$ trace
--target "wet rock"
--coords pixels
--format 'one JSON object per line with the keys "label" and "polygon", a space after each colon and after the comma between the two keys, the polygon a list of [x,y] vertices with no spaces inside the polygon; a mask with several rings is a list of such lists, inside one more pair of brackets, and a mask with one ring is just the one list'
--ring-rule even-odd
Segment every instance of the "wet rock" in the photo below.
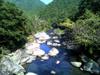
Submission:
{"label": "wet rock", "polygon": [[60,64],[61,61],[57,60],[56,63],[56,64]]}
{"label": "wet rock", "polygon": [[83,65],[83,70],[87,71],[91,73],[98,74],[100,74],[100,68],[99,64],[94,61],[91,59],[85,56],[82,56],[82,60],[84,64]]}
{"label": "wet rock", "polygon": [[43,43],[47,41],[49,38],[50,40],[50,36],[46,33],[44,32],[40,32],[34,35],[38,43]]}
{"label": "wet rock", "polygon": [[45,55],[45,52],[43,51],[44,50],[38,49],[34,51],[32,55],[41,57],[41,56]]}
{"label": "wet rock", "polygon": [[[24,74],[25,71],[24,68],[21,65],[18,65],[17,63],[14,63],[15,62],[10,59],[10,57],[7,56],[2,58],[2,59],[0,64],[1,65],[1,70],[2,72],[6,72],[6,74],[8,74],[9,75],[11,72],[12,74],[19,74],[19,73],[23,73]],[[8,73],[7,73],[8,72]]]}
{"label": "wet rock", "polygon": [[29,72],[25,75],[37,75],[39,74]]}
{"label": "wet rock", "polygon": [[52,46],[53,42],[52,44],[52,41],[47,41],[47,45]]}
{"label": "wet rock", "polygon": [[54,42],[59,43],[61,42],[57,39],[55,40],[54,41]]}
{"label": "wet rock", "polygon": [[46,60],[50,59],[49,58],[49,57],[46,53],[45,55],[41,57],[41,59]]}
{"label": "wet rock", "polygon": [[49,50],[51,51],[47,54],[51,56],[55,56],[60,52],[55,48],[51,48],[53,49],[52,50]]}
{"label": "wet rock", "polygon": [[51,73],[51,74],[55,75],[56,73],[56,72],[52,70]]}
{"label": "wet rock", "polygon": [[83,68],[85,71],[89,71],[91,73],[100,74],[100,66],[94,61],[92,60],[90,61],[83,66]]}
{"label": "wet rock", "polygon": [[71,64],[76,67],[81,67],[82,63],[81,62],[73,61],[72,60]]}

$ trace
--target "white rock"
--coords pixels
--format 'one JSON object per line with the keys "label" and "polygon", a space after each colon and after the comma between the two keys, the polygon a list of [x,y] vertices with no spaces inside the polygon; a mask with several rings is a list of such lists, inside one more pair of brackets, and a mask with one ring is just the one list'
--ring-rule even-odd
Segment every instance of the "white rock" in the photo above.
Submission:
{"label": "white rock", "polygon": [[51,48],[53,49],[52,50],[49,50],[51,51],[47,54],[51,56],[55,56],[60,52],[55,48]]}
{"label": "white rock", "polygon": [[47,44],[48,45],[52,45],[52,42],[48,41]]}
{"label": "white rock", "polygon": [[58,47],[62,45],[61,44],[57,44]]}
{"label": "white rock", "polygon": [[25,57],[27,58],[23,58],[20,63],[22,63],[22,64],[26,62],[28,59],[29,61],[29,57]]}
{"label": "white rock", "polygon": [[40,56],[40,57],[46,53],[42,50],[40,49],[38,49],[34,51],[33,54],[35,56]]}
{"label": "white rock", "polygon": [[49,56],[47,55],[43,55],[45,56],[41,57],[41,59],[46,60],[50,59],[49,58]]}
{"label": "white rock", "polygon": [[51,44],[54,46],[58,46],[58,44],[56,43]]}
{"label": "white rock", "polygon": [[41,45],[37,43],[28,43],[25,45],[26,49],[30,50],[28,49],[33,49],[39,47]]}
{"label": "white rock", "polygon": [[83,64],[80,62],[72,61],[71,64],[76,67],[79,67]]}
{"label": "white rock", "polygon": [[52,74],[56,75],[54,74],[56,74],[56,72],[52,70],[51,73]]}
{"label": "white rock", "polygon": [[41,43],[45,43],[47,41],[45,40],[37,39],[36,42],[40,44]]}
{"label": "white rock", "polygon": [[60,63],[59,59],[57,62],[56,60],[56,64],[59,64]]}
{"label": "white rock", "polygon": [[37,50],[35,49],[40,47],[40,44],[36,43],[31,43],[27,45],[26,48],[26,53],[31,54],[32,54],[34,50]]}
{"label": "white rock", "polygon": [[60,43],[60,41],[58,40],[54,40],[55,42]]}
{"label": "white rock", "polygon": [[34,56],[30,56],[28,60],[27,59],[26,63],[30,63],[37,58]]}
{"label": "white rock", "polygon": [[47,33],[43,32],[40,32],[34,35],[36,39],[37,38],[41,40],[45,40],[50,39],[50,37]]}
{"label": "white rock", "polygon": [[39,74],[29,72],[25,75],[37,75]]}
{"label": "white rock", "polygon": [[31,50],[26,50],[27,55],[28,54],[32,54],[33,53],[33,49],[29,49]]}
{"label": "white rock", "polygon": [[55,36],[54,35],[53,39],[57,39],[59,37]]}

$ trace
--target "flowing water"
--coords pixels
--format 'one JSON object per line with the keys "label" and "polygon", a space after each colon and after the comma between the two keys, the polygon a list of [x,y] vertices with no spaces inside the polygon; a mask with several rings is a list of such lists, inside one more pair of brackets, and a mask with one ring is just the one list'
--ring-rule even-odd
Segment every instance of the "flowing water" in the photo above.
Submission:
{"label": "flowing water", "polygon": [[[30,64],[28,65],[26,70],[28,71],[26,72],[33,72],[38,74],[39,75],[90,75],[88,73],[80,71],[79,69],[74,67],[69,63],[70,57],[68,54],[66,56],[65,51],[64,49],[59,49],[60,53],[55,57],[51,57],[47,60],[43,61],[39,58],[38,58]],[[55,74],[51,74],[52,71],[55,71],[57,73]],[[60,63],[58,64],[55,63],[58,61],[60,61]]]}

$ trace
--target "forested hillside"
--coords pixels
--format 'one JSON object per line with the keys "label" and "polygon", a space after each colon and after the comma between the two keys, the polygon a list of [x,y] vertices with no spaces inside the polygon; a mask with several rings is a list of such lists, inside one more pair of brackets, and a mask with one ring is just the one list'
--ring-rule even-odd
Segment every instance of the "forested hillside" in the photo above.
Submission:
{"label": "forested hillside", "polygon": [[44,19],[53,21],[62,20],[73,15],[74,14],[78,11],[78,5],[80,1],[81,0],[54,0],[53,2],[46,6],[46,8],[42,11],[40,13],[40,17]]}
{"label": "forested hillside", "polygon": [[43,10],[41,9],[45,7],[45,4],[39,0],[4,0],[12,3],[13,3],[18,7],[25,11],[27,13],[25,14],[31,15],[35,15],[41,10]]}
{"label": "forested hillside", "polygon": [[100,0],[53,0],[50,4],[46,5],[42,2],[39,0],[0,0],[0,75],[31,75],[29,74],[36,75],[100,75]]}

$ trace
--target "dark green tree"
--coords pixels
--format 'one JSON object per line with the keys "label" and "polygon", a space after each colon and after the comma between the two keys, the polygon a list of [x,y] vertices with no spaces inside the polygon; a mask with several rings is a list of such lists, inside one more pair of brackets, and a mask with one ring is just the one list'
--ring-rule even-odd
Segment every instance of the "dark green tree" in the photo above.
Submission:
{"label": "dark green tree", "polygon": [[46,8],[42,11],[40,12],[40,16],[42,19],[49,20],[51,22],[55,22],[58,21],[56,22],[62,21],[66,18],[71,16],[72,15],[76,13],[78,6],[78,5],[80,1],[81,0],[53,0],[53,2],[46,6]]}
{"label": "dark green tree", "polygon": [[80,18],[80,16],[84,15],[84,13],[88,10],[89,10],[93,13],[100,16],[100,0],[81,0],[79,5],[78,12],[74,15],[73,20],[75,21]]}
{"label": "dark green tree", "polygon": [[26,38],[29,33],[30,35],[31,29],[29,28],[32,28],[30,24],[28,24],[28,21],[25,16],[24,16],[22,11],[18,9],[17,8],[15,5],[10,3],[4,2],[1,0],[0,1],[0,47],[2,47],[12,50],[16,50],[18,48],[22,47],[22,45],[26,42]]}

